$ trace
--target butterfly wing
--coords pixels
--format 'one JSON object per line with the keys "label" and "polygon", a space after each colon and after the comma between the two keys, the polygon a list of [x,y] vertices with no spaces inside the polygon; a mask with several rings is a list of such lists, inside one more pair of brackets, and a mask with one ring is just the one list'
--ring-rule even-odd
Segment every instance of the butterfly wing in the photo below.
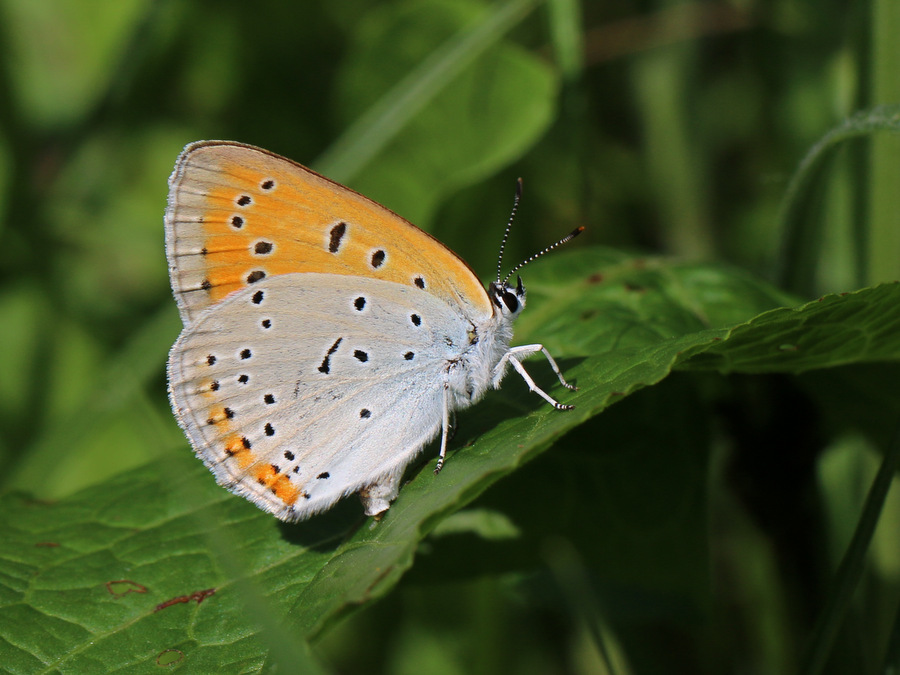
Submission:
{"label": "butterfly wing", "polygon": [[492,306],[483,286],[467,264],[437,240],[380,205],[289,160],[254,147],[223,141],[202,141],[185,147],[169,180],[170,190],[166,219],[166,244],[172,286],[185,326],[203,310],[232,293],[279,274],[309,272],[368,277],[396,282],[431,293],[449,304],[459,305],[466,315],[480,322],[492,314]]}
{"label": "butterfly wing", "polygon": [[267,278],[199,314],[184,330],[171,352],[169,363],[170,393],[174,409],[195,450],[220,483],[284,520],[298,520],[333,505],[336,500],[369,484],[396,477],[441,427],[444,383],[448,364],[466,343],[470,323],[452,306],[413,285],[339,274],[295,273]]}

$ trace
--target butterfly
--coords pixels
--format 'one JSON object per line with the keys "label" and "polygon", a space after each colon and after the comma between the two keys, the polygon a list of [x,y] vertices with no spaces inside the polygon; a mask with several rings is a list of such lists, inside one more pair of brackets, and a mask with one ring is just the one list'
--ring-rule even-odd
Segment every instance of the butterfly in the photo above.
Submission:
{"label": "butterfly", "polygon": [[[442,437],[435,473],[443,467],[453,412],[476,403],[512,367],[534,391],[559,410],[571,410],[537,387],[520,362],[529,355],[543,352],[562,385],[572,390],[549,352],[540,344],[510,347],[514,321],[525,306],[526,292],[520,276],[514,287],[507,281],[528,259],[501,280],[502,253],[521,194],[521,181],[501,248],[497,279],[486,290],[469,266],[443,244],[381,205],[290,160],[252,146],[223,141],[200,141],[185,146],[171,175],[165,221],[166,249],[172,288],[184,326],[168,357],[170,405],[195,452],[223,486],[284,521],[297,521],[328,508],[343,497],[358,491],[367,515],[383,514],[397,495],[404,469],[438,433]],[[578,235],[580,227],[541,254]]]}

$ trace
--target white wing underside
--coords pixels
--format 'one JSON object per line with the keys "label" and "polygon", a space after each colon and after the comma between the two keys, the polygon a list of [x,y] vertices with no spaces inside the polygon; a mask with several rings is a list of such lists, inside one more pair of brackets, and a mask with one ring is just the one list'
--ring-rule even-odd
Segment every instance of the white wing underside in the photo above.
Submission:
{"label": "white wing underside", "polygon": [[398,480],[404,468],[441,429],[448,365],[467,345],[470,322],[441,300],[414,287],[391,282],[341,275],[306,273],[275,276],[259,282],[201,313],[182,333],[171,352],[169,363],[170,395],[179,420],[198,455],[221,483],[284,520],[298,520],[327,508],[342,497],[374,483],[381,488]]}

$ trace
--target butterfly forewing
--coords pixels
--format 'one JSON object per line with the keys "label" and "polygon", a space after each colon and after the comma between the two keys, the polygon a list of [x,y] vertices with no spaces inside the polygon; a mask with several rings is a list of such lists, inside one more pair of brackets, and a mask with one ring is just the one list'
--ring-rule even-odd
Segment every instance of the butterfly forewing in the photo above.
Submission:
{"label": "butterfly forewing", "polygon": [[330,506],[334,501],[377,479],[400,472],[414,456],[440,429],[444,370],[467,339],[468,320],[445,302],[414,286],[344,275],[296,273],[265,279],[197,315],[172,349],[169,365],[170,391],[176,413],[199,456],[213,471],[218,481],[285,520],[299,519]]}
{"label": "butterfly forewing", "polygon": [[326,273],[387,280],[424,291],[460,308],[467,317],[483,322],[493,311],[485,290],[472,270],[444,245],[384,207],[289,160],[260,149],[234,143],[209,141],[189,145],[179,158],[171,178],[166,221],[167,252],[173,289],[185,326],[200,312],[232,293],[278,275],[299,272]]}

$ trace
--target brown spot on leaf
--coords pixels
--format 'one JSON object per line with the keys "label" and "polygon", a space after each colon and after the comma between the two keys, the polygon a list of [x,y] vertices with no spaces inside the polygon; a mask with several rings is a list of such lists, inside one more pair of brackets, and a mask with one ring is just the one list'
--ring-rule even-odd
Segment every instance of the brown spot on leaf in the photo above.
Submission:
{"label": "brown spot on leaf", "polygon": [[154,611],[154,613],[177,604],[184,604],[192,601],[196,601],[198,605],[207,598],[215,594],[216,589],[214,588],[196,591],[186,595],[177,596],[157,605]]}

